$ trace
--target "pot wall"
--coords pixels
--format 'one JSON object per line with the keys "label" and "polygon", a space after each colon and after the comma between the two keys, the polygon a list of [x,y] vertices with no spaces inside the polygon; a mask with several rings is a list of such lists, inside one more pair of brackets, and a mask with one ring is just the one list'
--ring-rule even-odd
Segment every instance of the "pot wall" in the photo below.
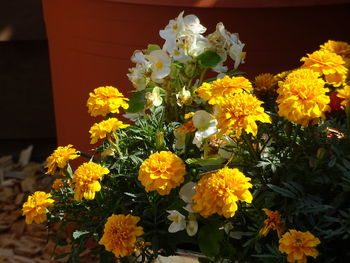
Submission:
{"label": "pot wall", "polygon": [[117,0],[43,0],[44,14],[49,42],[50,58],[58,145],[72,144],[80,150],[86,151],[92,147],[89,143],[89,129],[93,123],[100,120],[88,115],[86,104],[89,92],[100,86],[113,85],[126,95],[133,89],[126,76],[128,69],[134,65],[129,60],[135,49],[144,49],[149,43],[162,44],[158,32],[182,11],[186,14],[196,14],[200,19],[202,24],[208,28],[207,33],[211,33],[215,28],[217,22],[222,21],[230,32],[239,32],[241,40],[246,44],[245,51],[248,51],[246,63],[238,69],[247,72],[248,77],[253,78],[256,74],[269,72],[276,73],[299,66],[301,57],[317,49],[319,45],[330,39],[339,40],[350,42],[350,36],[345,28],[350,10],[350,4],[320,6],[271,8],[209,8],[153,5],[147,4],[132,4]]}

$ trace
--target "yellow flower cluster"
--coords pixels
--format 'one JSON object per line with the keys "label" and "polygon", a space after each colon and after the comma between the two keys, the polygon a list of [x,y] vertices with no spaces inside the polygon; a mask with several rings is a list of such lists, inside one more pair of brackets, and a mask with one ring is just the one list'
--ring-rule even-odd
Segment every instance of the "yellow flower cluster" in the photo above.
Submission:
{"label": "yellow flower cluster", "polygon": [[259,97],[267,96],[271,96],[275,94],[275,87],[277,83],[275,76],[269,73],[264,73],[266,74],[261,74],[255,77],[254,84],[254,94]]}
{"label": "yellow flower cluster", "polygon": [[139,169],[139,173],[138,178],[141,182],[147,192],[152,191],[157,191],[161,195],[165,195],[169,194],[172,189],[177,187],[184,181],[184,177],[186,173],[186,168],[184,163],[182,159],[176,155],[169,151],[161,151],[150,155],[141,165]]}
{"label": "yellow flower cluster", "polygon": [[280,81],[279,83],[277,103],[279,104],[279,115],[284,116],[289,120],[297,123],[306,127],[309,123],[311,121],[317,122],[319,117],[325,118],[325,112],[330,110],[329,104],[330,98],[326,94],[329,90],[324,87],[325,83],[319,76],[319,74],[309,69],[298,69],[288,75],[285,81]]}
{"label": "yellow flower cluster", "polygon": [[227,218],[234,216],[237,209],[237,200],[244,201],[248,203],[252,203],[252,194],[247,190],[253,186],[249,181],[252,180],[234,167],[234,169],[228,168],[223,168],[216,172],[204,175],[199,181],[196,190],[196,192],[192,199],[194,203],[193,210],[205,218],[216,213]]}
{"label": "yellow flower cluster", "polygon": [[259,100],[254,96],[250,94],[244,92],[242,93],[238,93],[233,96],[225,98],[221,98],[220,100],[216,101],[216,111],[215,115],[218,122],[218,129],[221,129],[220,134],[223,134],[228,131],[233,132],[236,137],[240,136],[243,130],[248,133],[250,133],[255,136],[257,133],[258,127],[256,122],[259,121],[265,123],[271,123],[270,117],[264,112],[264,109],[261,105],[263,102]]}
{"label": "yellow flower cluster", "polygon": [[271,230],[276,230],[279,238],[281,237],[283,232],[285,228],[283,221],[281,220],[281,216],[279,212],[277,211],[272,211],[266,208],[265,208],[261,210],[263,210],[267,216],[267,219],[264,220],[264,227],[260,230],[260,234],[264,236],[266,236],[269,232]]}
{"label": "yellow flower cluster", "polygon": [[119,108],[121,107],[125,109],[129,108],[128,102],[127,104],[128,99],[124,97],[122,93],[121,93],[115,88],[111,86],[104,87],[100,87],[93,90],[95,91],[89,94],[89,98],[87,102],[88,111],[93,117],[101,115],[104,116],[110,113],[119,113]]}
{"label": "yellow flower cluster", "polygon": [[75,159],[79,157],[78,152],[76,149],[72,148],[72,145],[69,144],[68,146],[63,146],[65,147],[60,146],[47,158],[46,163],[48,164],[44,167],[48,169],[46,173],[47,174],[53,175],[57,172],[57,168],[61,168],[62,169],[66,167],[69,160],[71,160]]}
{"label": "yellow flower cluster", "polygon": [[348,43],[341,41],[336,41],[330,40],[319,47],[322,48],[320,49],[327,50],[341,56],[344,59],[345,63],[345,67],[349,68],[350,66],[350,46]]}
{"label": "yellow flower cluster", "polygon": [[199,97],[205,100],[210,104],[215,104],[217,100],[223,97],[231,96],[236,93],[240,93],[244,91],[249,92],[252,90],[252,86],[251,82],[247,79],[243,77],[232,77],[226,76],[222,79],[215,80],[212,84],[204,82],[196,91]]}
{"label": "yellow flower cluster", "polygon": [[114,214],[108,218],[106,223],[104,227],[104,232],[99,244],[104,245],[106,250],[112,252],[117,258],[121,258],[133,254],[137,244],[137,237],[143,235],[143,228],[137,225],[140,219],[141,218],[134,216],[130,215],[116,215]]}
{"label": "yellow flower cluster", "polygon": [[103,167],[100,165],[93,162],[84,163],[77,168],[73,175],[73,180],[75,193],[74,198],[77,201],[81,201],[83,197],[88,200],[91,200],[95,198],[95,193],[101,190],[101,186],[98,180],[110,172],[107,168]]}
{"label": "yellow flower cluster", "polygon": [[125,128],[131,125],[127,124],[125,124],[121,121],[120,121],[116,118],[109,118],[109,119],[96,123],[91,127],[89,131],[91,140],[90,144],[94,144],[100,139],[106,138],[107,136],[108,135],[116,131],[116,130]]}
{"label": "yellow flower cluster", "polygon": [[348,85],[347,85],[341,89],[340,88],[337,92],[337,97],[344,99],[341,103],[341,105],[347,106],[345,105],[350,105],[350,86]]}
{"label": "yellow flower cluster", "polygon": [[33,221],[38,224],[41,223],[45,222],[47,219],[47,215],[46,215],[48,207],[53,205],[54,201],[54,200],[50,198],[51,194],[43,192],[44,191],[36,191],[33,195],[29,196],[27,200],[23,205],[22,211],[24,216],[26,216],[25,220],[26,224],[31,224]]}
{"label": "yellow flower cluster", "polygon": [[288,262],[293,263],[297,262],[298,263],[307,263],[307,256],[310,256],[314,258],[318,257],[318,250],[315,248],[321,241],[309,232],[303,232],[291,229],[282,236],[279,241],[279,249],[280,251],[288,254],[287,259]]}
{"label": "yellow flower cluster", "polygon": [[335,86],[339,86],[344,83],[348,73],[348,69],[344,66],[345,62],[341,56],[327,50],[317,50],[311,54],[307,54],[307,57],[304,57],[300,60],[304,62],[301,68],[305,68],[310,69],[316,72],[320,73],[320,75],[324,75],[326,82],[330,84]]}

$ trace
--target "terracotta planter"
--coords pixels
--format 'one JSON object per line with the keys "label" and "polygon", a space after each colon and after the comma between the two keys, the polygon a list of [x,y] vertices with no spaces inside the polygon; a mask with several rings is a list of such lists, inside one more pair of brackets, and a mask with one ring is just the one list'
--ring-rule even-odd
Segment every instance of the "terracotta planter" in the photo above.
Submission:
{"label": "terracotta planter", "polygon": [[340,40],[350,42],[350,36],[346,29],[350,6],[348,0],[290,0],[286,1],[254,0],[249,1],[239,0],[213,0],[199,1],[179,0],[175,1],[155,0],[43,0],[44,14],[49,43],[58,145],[64,145],[71,143],[79,149],[85,151],[91,148],[88,130],[96,120],[88,115],[86,105],[88,93],[98,86],[113,85],[126,94],[132,87],[127,78],[128,68],[132,66],[130,58],[134,50],[144,48],[150,43],[163,44],[157,32],[182,11],[186,14],[196,14],[200,19],[202,24],[208,28],[208,34],[213,31],[217,22],[222,21],[230,32],[239,32],[241,40],[246,44],[247,57],[246,64],[238,68],[247,72],[249,78],[256,74],[266,72],[277,73],[300,65],[299,59],[307,52],[311,52],[328,39]]}

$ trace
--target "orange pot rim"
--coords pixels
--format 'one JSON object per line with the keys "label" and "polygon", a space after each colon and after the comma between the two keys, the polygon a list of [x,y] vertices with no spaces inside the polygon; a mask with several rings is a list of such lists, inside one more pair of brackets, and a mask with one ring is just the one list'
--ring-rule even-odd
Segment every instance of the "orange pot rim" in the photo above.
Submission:
{"label": "orange pot rim", "polygon": [[190,7],[213,8],[220,8],[225,7],[238,8],[242,8],[281,7],[289,7],[308,6],[329,5],[346,3],[350,3],[350,0],[103,0],[109,2],[115,2],[129,4],[155,5],[160,6],[175,6]]}

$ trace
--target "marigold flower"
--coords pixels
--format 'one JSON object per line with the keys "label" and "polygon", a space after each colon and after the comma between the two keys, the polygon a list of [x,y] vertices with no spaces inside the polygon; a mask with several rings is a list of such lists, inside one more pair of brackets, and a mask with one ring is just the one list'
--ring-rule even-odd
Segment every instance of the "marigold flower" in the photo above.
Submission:
{"label": "marigold flower", "polygon": [[292,229],[283,235],[279,242],[279,250],[284,253],[288,254],[287,261],[293,263],[307,263],[307,256],[311,256],[315,259],[318,255],[318,251],[315,248],[321,241],[308,231],[307,232],[303,232]]}
{"label": "marigold flower", "polygon": [[52,188],[56,190],[58,190],[64,187],[64,185],[62,179],[58,178],[59,179],[55,179],[52,185]]}
{"label": "marigold flower", "polygon": [[41,223],[45,222],[47,219],[47,207],[52,206],[54,202],[54,200],[50,198],[51,194],[43,192],[44,191],[36,191],[33,195],[29,196],[27,200],[23,205],[22,211],[24,216],[26,216],[25,220],[26,224],[31,224],[33,221],[38,224]]}
{"label": "marigold flower", "polygon": [[179,127],[174,130],[174,132],[179,133],[183,133],[188,134],[186,133],[194,132],[196,129],[193,124],[193,120],[192,119],[188,121]]}
{"label": "marigold flower", "polygon": [[346,58],[350,58],[350,45],[346,42],[340,41],[336,41],[330,40],[328,41],[319,47],[323,50],[327,50],[341,56],[341,57]]}
{"label": "marigold flower", "polygon": [[46,173],[47,174],[53,175],[57,172],[57,168],[61,168],[61,169],[67,166],[67,161],[75,159],[79,157],[78,152],[76,149],[72,148],[72,147],[71,143],[67,146],[63,146],[65,147],[60,146],[46,159],[46,163],[47,163],[44,167],[48,169]]}
{"label": "marigold flower", "polygon": [[308,126],[309,121],[317,121],[318,117],[325,118],[325,112],[330,111],[330,107],[328,105],[331,99],[325,94],[330,90],[324,87],[325,83],[319,76],[319,74],[309,69],[298,69],[288,75],[288,76],[284,82],[280,81],[279,83],[277,103],[279,104],[279,115],[284,116],[289,120],[305,126],[304,127]]}
{"label": "marigold flower", "polygon": [[226,76],[222,79],[215,80],[212,84],[204,82],[196,91],[199,97],[205,100],[210,104],[215,104],[218,98],[223,97],[231,96],[236,93],[240,93],[244,91],[252,91],[252,86],[251,82],[247,79],[243,77],[232,77]]}
{"label": "marigold flower", "polygon": [[280,213],[277,211],[272,211],[266,208],[265,208],[261,210],[263,210],[267,216],[267,219],[264,220],[264,227],[260,230],[260,234],[264,236],[266,236],[269,232],[272,228],[272,230],[276,230],[279,238],[281,237],[284,230],[284,224],[282,220],[281,219]]}
{"label": "marigold flower", "polygon": [[338,90],[337,93],[337,97],[343,99],[341,102],[341,105],[347,106],[345,105],[350,105],[350,86],[348,85],[344,87],[343,88]]}
{"label": "marigold flower", "polygon": [[277,83],[276,79],[275,79],[274,75],[273,75],[269,73],[263,73],[265,74],[261,74],[255,77],[254,86],[254,94],[255,94],[259,97],[269,95],[273,95],[276,93],[275,88],[274,88]]}
{"label": "marigold flower", "polygon": [[119,129],[125,128],[131,125],[127,124],[125,124],[121,121],[120,121],[116,118],[109,118],[109,119],[96,123],[91,127],[89,131],[91,140],[90,144],[94,144],[100,139],[106,138],[107,136],[108,135],[114,132]]}
{"label": "marigold flower", "polygon": [[104,245],[106,250],[112,252],[117,258],[121,258],[133,254],[135,251],[137,243],[137,237],[143,235],[143,228],[137,225],[140,219],[139,217],[130,215],[117,215],[113,214],[108,218],[106,223],[104,227],[104,232],[99,244]]}
{"label": "marigold flower", "polygon": [[348,71],[348,69],[344,66],[345,62],[342,57],[338,55],[327,50],[319,50],[307,55],[309,57],[304,57],[300,60],[305,62],[304,63],[301,68],[307,68],[319,73],[325,76],[326,82],[335,86],[339,86],[345,81]]}
{"label": "marigold flower", "polygon": [[199,181],[196,190],[196,192],[192,199],[194,203],[193,210],[204,217],[207,217],[213,214],[217,213],[227,218],[234,216],[237,209],[237,205],[236,203],[238,200],[250,203],[252,202],[252,194],[247,190],[253,186],[249,181],[252,180],[234,167],[234,169],[226,168],[221,169],[215,173],[211,173],[203,176]]}
{"label": "marigold flower", "polygon": [[231,97],[223,98],[217,101],[216,107],[216,111],[215,115],[218,122],[218,129],[220,129],[220,134],[224,134],[229,130],[234,132],[235,136],[239,137],[243,130],[255,136],[257,133],[258,128],[256,122],[259,121],[265,123],[271,123],[270,117],[264,112],[264,108],[260,105],[264,103],[251,94],[245,93],[238,93]]}
{"label": "marigold flower", "polygon": [[104,116],[110,113],[119,113],[119,108],[121,107],[125,109],[129,108],[128,102],[127,104],[128,99],[123,96],[123,94],[118,91],[118,89],[111,86],[107,86],[105,87],[101,87],[94,89],[94,92],[90,92],[88,101],[87,102],[88,111],[93,117],[101,115]]}
{"label": "marigold flower", "polygon": [[77,168],[73,175],[73,180],[75,193],[74,198],[77,201],[81,201],[83,197],[88,200],[93,200],[95,197],[95,193],[101,190],[101,186],[98,180],[104,175],[108,174],[110,171],[106,168],[100,165],[93,162],[84,163]]}
{"label": "marigold flower", "polygon": [[176,155],[169,151],[161,151],[150,155],[140,166],[138,179],[139,179],[147,192],[152,191],[157,191],[161,195],[166,195],[170,193],[171,189],[175,188],[181,184],[184,180],[184,176],[186,172],[186,168],[184,163],[182,159]]}

